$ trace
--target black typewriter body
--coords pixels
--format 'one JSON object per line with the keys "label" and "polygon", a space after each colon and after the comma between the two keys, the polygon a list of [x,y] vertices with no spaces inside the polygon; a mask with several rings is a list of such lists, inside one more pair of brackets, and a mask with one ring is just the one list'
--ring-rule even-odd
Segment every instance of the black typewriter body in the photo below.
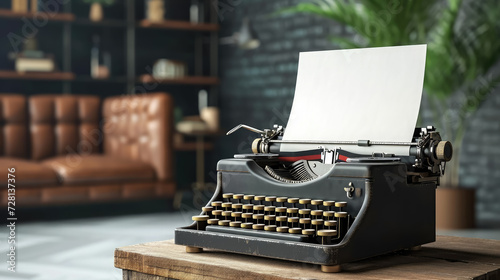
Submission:
{"label": "black typewriter body", "polygon": [[[217,168],[217,188],[212,198],[199,216],[205,219],[175,230],[175,243],[186,246],[188,252],[198,252],[192,248],[203,248],[321,265],[322,270],[326,272],[337,272],[340,264],[359,260],[435,241],[435,190],[439,180],[435,177],[414,176],[414,171],[409,169],[408,164],[396,159],[371,158],[361,161],[335,163],[329,171],[315,179],[292,184],[279,181],[271,177],[263,167],[269,163],[261,163],[257,159],[220,159]],[[244,223],[266,225],[265,231],[262,227],[253,227],[242,228]],[[252,218],[242,219],[242,213],[250,213],[252,210]],[[277,232],[277,227],[288,228],[290,232]],[[240,205],[253,205],[253,209],[242,209]],[[232,221],[230,225],[226,223],[221,224],[220,220]],[[310,229],[313,234],[304,233],[304,229]],[[293,228],[299,228],[302,230],[292,233]],[[263,205],[268,212],[256,205]],[[316,225],[311,224],[313,220],[317,220]],[[312,215],[319,212],[325,215]],[[227,216],[222,218],[221,211]],[[304,223],[293,223],[299,220]],[[275,199],[281,198],[281,203]],[[277,213],[278,207],[282,213]],[[277,217],[282,217],[280,223]],[[310,212],[301,209],[317,212]]]}

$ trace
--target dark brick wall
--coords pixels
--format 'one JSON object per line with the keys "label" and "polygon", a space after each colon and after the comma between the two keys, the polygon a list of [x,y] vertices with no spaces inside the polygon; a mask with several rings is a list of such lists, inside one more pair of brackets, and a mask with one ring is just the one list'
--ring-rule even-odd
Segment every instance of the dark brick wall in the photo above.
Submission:
{"label": "dark brick wall", "polygon": [[[228,36],[239,29],[243,16],[248,14],[262,44],[258,49],[249,51],[240,50],[233,46],[220,46],[220,73],[222,81],[219,98],[219,104],[221,111],[221,124],[224,129],[229,129],[238,124],[243,123],[260,128],[270,127],[275,123],[286,125],[294,92],[299,52],[332,49],[339,48],[327,40],[329,34],[339,35],[347,32],[343,27],[330,21],[306,15],[282,16],[271,15],[276,11],[299,2],[298,0],[251,0],[229,1],[221,0],[221,2],[237,4],[232,10],[226,10],[223,14],[221,37]],[[469,122],[469,130],[464,141],[460,179],[463,186],[477,188],[477,215],[480,220],[500,220],[500,150],[500,92],[497,90],[490,94],[489,98],[471,118]],[[215,170],[215,164],[218,158],[231,157],[235,153],[248,152],[252,141],[257,135],[246,131],[220,138],[216,148],[215,157],[209,167]],[[426,102],[423,102],[422,115],[426,115]]]}

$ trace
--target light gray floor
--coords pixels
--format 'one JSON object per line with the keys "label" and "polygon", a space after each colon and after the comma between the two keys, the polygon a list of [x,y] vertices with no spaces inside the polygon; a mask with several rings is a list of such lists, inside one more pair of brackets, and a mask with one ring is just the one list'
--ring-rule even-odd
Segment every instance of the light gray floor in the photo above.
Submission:
{"label": "light gray floor", "polygon": [[[190,223],[193,212],[187,210],[182,212],[149,214],[115,217],[70,220],[46,222],[32,222],[28,223],[18,222],[17,232],[18,248],[17,252],[18,270],[15,274],[7,271],[6,261],[2,261],[0,272],[0,280],[28,279],[35,280],[79,280],[122,279],[121,271],[113,267],[113,254],[115,248],[123,246],[154,241],[173,239],[173,230],[177,227],[186,225]],[[476,229],[474,230],[448,231],[439,231],[438,234],[494,239],[500,240],[500,229]],[[1,230],[0,247],[4,260],[6,259],[7,243],[6,239],[7,233],[6,227],[2,225]]]}

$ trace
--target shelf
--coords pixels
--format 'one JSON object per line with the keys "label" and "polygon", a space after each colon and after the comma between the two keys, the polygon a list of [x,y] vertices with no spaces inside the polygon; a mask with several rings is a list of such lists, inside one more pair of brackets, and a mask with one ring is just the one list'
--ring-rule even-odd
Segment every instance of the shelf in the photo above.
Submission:
{"label": "shelf", "polygon": [[115,76],[105,79],[95,79],[89,76],[78,76],[73,80],[76,82],[83,82],[87,83],[88,82],[93,83],[91,82],[100,83],[125,83],[127,82],[127,78],[123,76]]}
{"label": "shelf", "polygon": [[75,76],[73,73],[69,72],[18,72],[11,70],[0,70],[0,79],[13,79],[36,80],[74,80]]}
{"label": "shelf", "polygon": [[141,83],[154,83],[156,82],[162,84],[175,84],[198,85],[218,85],[220,80],[216,77],[196,76],[188,76],[179,78],[163,79],[155,79],[152,75],[146,74],[140,76],[138,80]]}
{"label": "shelf", "polygon": [[48,13],[40,12],[36,13],[30,12],[14,12],[10,10],[6,9],[0,9],[0,18],[21,18],[25,17],[28,18],[33,17],[36,15],[42,17],[40,16],[45,16],[49,19],[47,20],[58,21],[65,21],[70,22],[75,20],[75,15],[70,13]]}
{"label": "shelf", "polygon": [[[197,145],[199,145],[195,142],[186,142],[182,143],[176,143],[174,146],[174,150],[179,151],[193,151],[197,150]],[[209,143],[205,142],[203,146],[203,150],[212,150],[214,145],[212,144],[214,143]]]}
{"label": "shelf", "polygon": [[127,23],[123,20],[121,20],[105,19],[101,21],[92,21],[88,19],[84,18],[79,18],[75,19],[74,24],[88,26],[110,27],[125,27]]}
{"label": "shelf", "polygon": [[149,28],[174,29],[179,30],[202,31],[219,31],[219,24],[203,23],[192,23],[188,21],[183,21],[165,20],[161,22],[152,22],[146,19],[144,19],[138,23],[138,27]]}

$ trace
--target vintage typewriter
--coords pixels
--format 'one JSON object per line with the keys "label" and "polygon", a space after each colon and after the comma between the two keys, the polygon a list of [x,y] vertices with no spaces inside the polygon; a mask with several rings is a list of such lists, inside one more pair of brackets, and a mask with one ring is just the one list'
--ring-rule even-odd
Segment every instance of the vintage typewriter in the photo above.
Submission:
{"label": "vintage typewriter", "polygon": [[[193,224],[175,230],[175,243],[186,246],[186,252],[201,252],[203,248],[321,265],[321,270],[325,272],[338,272],[341,264],[399,250],[412,248],[435,241],[435,190],[446,164],[452,158],[452,147],[449,141],[443,141],[434,127],[416,128],[411,142],[365,141],[312,141],[283,139],[285,128],[276,125],[271,129],[260,130],[246,125],[239,125],[227,133],[244,128],[261,135],[253,141],[251,154],[236,154],[234,158],[219,160],[217,167],[217,186],[213,196],[199,215],[193,217]],[[312,144],[316,149],[291,152],[283,152],[281,146],[291,144]],[[406,152],[399,155],[384,151],[393,151],[395,146],[404,147]],[[363,153],[363,147],[372,148],[379,152]],[[350,147],[356,147],[357,153],[351,152]]]}

